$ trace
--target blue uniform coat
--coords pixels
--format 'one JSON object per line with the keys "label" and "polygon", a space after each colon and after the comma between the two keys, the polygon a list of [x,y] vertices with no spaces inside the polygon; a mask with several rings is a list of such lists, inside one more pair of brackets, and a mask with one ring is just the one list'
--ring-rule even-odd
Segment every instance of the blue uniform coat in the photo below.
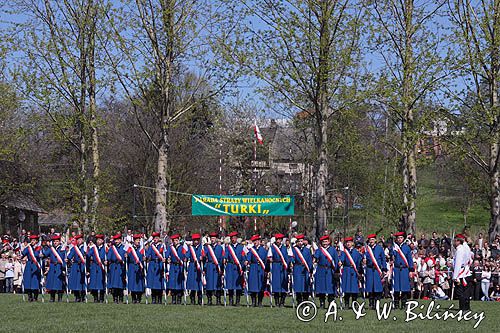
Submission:
{"label": "blue uniform coat", "polygon": [[402,252],[408,263],[409,267],[406,264],[399,253],[393,247],[392,251],[392,255],[394,258],[393,281],[393,285],[394,291],[399,292],[410,292],[410,280],[409,275],[410,269],[413,269],[413,262],[410,247],[406,243],[402,243],[404,244],[399,246]]}
{"label": "blue uniform coat", "polygon": [[[383,286],[380,274],[373,263],[368,251],[365,251],[364,257],[366,258],[365,285],[365,292],[383,292]],[[387,271],[386,262],[384,251],[382,247],[376,244],[372,249],[373,254],[376,260],[381,271],[385,272]]]}
{"label": "blue uniform coat", "polygon": [[[312,255],[310,249],[305,246],[300,247],[296,246],[292,248],[292,255],[291,262],[293,262],[293,287],[295,292],[301,293],[310,292],[311,290],[311,284],[310,274],[312,273],[313,265]],[[303,263],[297,253],[299,250],[307,264],[309,268],[309,271]]]}
{"label": "blue uniform coat", "polygon": [[258,259],[250,249],[246,256],[248,263],[249,268],[248,281],[248,291],[254,293],[260,292],[264,291],[266,286],[265,280],[265,266],[266,262],[267,252],[263,246],[260,246],[252,248],[256,253],[261,260],[264,265],[264,268],[260,265]]}
{"label": "blue uniform coat", "polygon": [[116,255],[112,248],[113,246],[108,250],[107,257],[109,265],[108,272],[108,288],[119,289],[126,289],[126,281],[125,276],[126,272],[125,261],[125,250],[123,244],[115,245],[115,248],[121,258],[121,261]]}
{"label": "blue uniform coat", "polygon": [[[359,293],[359,284],[358,275],[352,265],[345,252],[340,252],[340,260],[343,266],[341,281],[342,291],[345,293]],[[362,257],[360,253],[355,249],[350,249],[345,248],[345,251],[348,251],[353,261],[358,273],[361,274],[362,270]]]}
{"label": "blue uniform coat", "polygon": [[23,258],[26,255],[27,259],[26,265],[24,269],[23,279],[23,283],[24,289],[29,290],[34,290],[42,288],[40,284],[41,278],[41,269],[37,266],[40,265],[41,267],[40,261],[40,257],[41,249],[32,247],[35,259],[34,259],[29,255],[28,246],[23,250],[22,254]]}
{"label": "blue uniform coat", "polygon": [[166,263],[163,263],[156,253],[152,248],[154,246],[165,259],[165,252],[163,247],[161,243],[157,244],[152,244],[146,251],[146,257],[148,262],[147,269],[147,287],[153,290],[163,290],[165,287],[164,274]]}
{"label": "blue uniform coat", "polygon": [[212,246],[213,251],[217,260],[219,266],[216,265],[209,251],[208,247],[208,243],[205,247],[205,267],[204,265],[206,280],[206,284],[205,289],[209,291],[220,290],[222,289],[222,283],[221,279],[223,270],[223,249],[221,245]]}
{"label": "blue uniform coat", "polygon": [[[86,291],[86,284],[85,267],[86,263],[78,256],[76,249],[76,244],[70,251],[67,258],[72,262],[70,269],[68,281],[68,286],[70,290],[75,291]],[[78,247],[83,257],[85,260],[86,253],[83,244]]]}
{"label": "blue uniform coat", "polygon": [[[190,245],[185,257],[188,262],[188,269],[186,287],[187,290],[196,291],[202,291],[202,268],[203,246],[199,243],[198,246],[191,246]],[[198,268],[195,262],[195,258],[198,262],[199,267]],[[194,254],[191,253],[194,249]]]}
{"label": "blue uniform coat", "polygon": [[287,268],[290,262],[286,246],[282,245],[279,248],[285,262],[285,264],[283,263],[277,249],[272,244],[268,254],[268,259],[270,259],[272,263],[271,266],[272,292],[288,292],[288,272],[284,265],[286,264]]}
{"label": "blue uniform coat", "polygon": [[[184,254],[182,250],[182,246],[180,244],[176,249],[172,244],[168,249],[167,253],[167,257],[170,261],[168,275],[168,289],[173,290],[184,290],[184,268],[183,264],[184,258]],[[178,260],[175,255],[176,253],[179,258]]]}
{"label": "blue uniform coat", "polygon": [[[144,263],[144,255],[140,252],[139,248],[132,246],[127,254],[127,262],[128,268],[127,273],[128,291],[133,292],[143,293],[145,289]],[[132,252],[133,250],[137,257],[139,262],[137,262]]]}
{"label": "blue uniform coat", "polygon": [[326,249],[332,258],[333,262],[332,264],[319,248],[315,251],[314,257],[317,261],[317,266],[315,276],[315,292],[318,294],[322,294],[335,295],[336,288],[333,276],[335,271],[338,267],[338,260],[339,262],[337,250],[330,246]]}
{"label": "blue uniform coat", "polygon": [[94,248],[91,248],[88,252],[87,257],[90,277],[89,280],[89,290],[105,290],[105,272],[103,268],[99,264],[96,256],[98,255],[103,266],[106,259],[106,250],[104,244],[100,248],[95,245],[97,249],[97,255]]}
{"label": "blue uniform coat", "polygon": [[[234,253],[239,261],[240,265],[244,264],[245,258],[242,245],[238,244],[229,244],[225,250],[224,257],[227,262],[225,269],[225,288],[229,290],[242,290],[243,277],[241,272],[231,254],[229,248],[230,246],[234,251]],[[243,270],[243,266],[241,267]]]}
{"label": "blue uniform coat", "polygon": [[63,291],[65,288],[65,263],[66,253],[60,244],[55,250],[63,262],[60,264],[56,256],[51,249],[51,247],[46,247],[43,251],[44,256],[49,259],[49,271],[46,278],[46,290]]}

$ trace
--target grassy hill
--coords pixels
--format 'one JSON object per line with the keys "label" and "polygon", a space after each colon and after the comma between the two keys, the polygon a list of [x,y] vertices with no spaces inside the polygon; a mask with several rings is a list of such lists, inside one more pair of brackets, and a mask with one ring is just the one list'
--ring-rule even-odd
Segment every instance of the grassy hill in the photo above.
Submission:
{"label": "grassy hill", "polygon": [[[458,180],[449,179],[441,175],[442,171],[434,164],[420,167],[417,174],[418,183],[417,212],[417,233],[420,237],[421,233],[429,234],[433,232],[452,234],[461,232],[464,226],[464,215],[463,211],[464,201],[462,190]],[[392,231],[396,231],[396,226],[387,221],[376,212],[369,211],[365,209],[351,209],[349,215],[349,224],[347,228],[347,233],[354,233],[357,227],[361,228],[365,234],[382,228],[382,234],[387,235]],[[467,216],[467,224],[470,234],[474,235],[480,232],[487,233],[489,221],[489,214],[487,202],[476,202],[471,204]],[[342,218],[338,217],[330,224],[330,228],[341,232],[344,228]]]}

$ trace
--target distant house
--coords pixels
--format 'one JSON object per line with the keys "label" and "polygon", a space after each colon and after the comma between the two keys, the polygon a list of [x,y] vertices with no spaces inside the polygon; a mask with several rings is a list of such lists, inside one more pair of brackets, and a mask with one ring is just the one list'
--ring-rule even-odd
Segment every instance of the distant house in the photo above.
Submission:
{"label": "distant house", "polygon": [[36,233],[39,233],[38,214],[43,212],[43,210],[31,195],[18,192],[8,192],[0,196],[0,234],[10,234],[17,237],[22,229]]}

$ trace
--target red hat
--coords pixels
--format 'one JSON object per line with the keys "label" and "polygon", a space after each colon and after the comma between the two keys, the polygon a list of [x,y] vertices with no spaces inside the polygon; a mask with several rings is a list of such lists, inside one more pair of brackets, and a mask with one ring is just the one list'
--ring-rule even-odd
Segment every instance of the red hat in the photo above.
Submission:
{"label": "red hat", "polygon": [[60,240],[61,238],[61,236],[59,235],[53,235],[51,238],[51,240]]}
{"label": "red hat", "polygon": [[217,232],[213,232],[208,234],[210,235],[208,236],[213,237],[218,237],[218,233]]}
{"label": "red hat", "polygon": [[396,237],[403,236],[404,237],[405,236],[405,232],[398,232],[393,235]]}
{"label": "red hat", "polygon": [[114,240],[121,239],[122,235],[120,234],[114,234],[116,235],[112,236],[113,241]]}
{"label": "red hat", "polygon": [[229,234],[228,236],[230,237],[237,236],[240,234],[236,231],[234,231],[230,233]]}
{"label": "red hat", "polygon": [[192,240],[199,240],[201,237],[202,236],[198,233],[194,233],[196,234],[192,234]]}
{"label": "red hat", "polygon": [[79,234],[80,235],[75,235],[74,238],[76,240],[82,238],[83,238],[83,236]]}
{"label": "red hat", "polygon": [[283,239],[285,236],[283,234],[279,233],[274,235],[275,239]]}
{"label": "red hat", "polygon": [[456,238],[465,240],[465,236],[461,234],[458,234],[454,237]]}
{"label": "red hat", "polygon": [[179,239],[180,237],[180,235],[179,234],[175,234],[170,237],[172,239]]}
{"label": "red hat", "polygon": [[261,239],[260,235],[254,235],[249,239],[252,241],[260,240]]}
{"label": "red hat", "polygon": [[344,238],[345,243],[346,242],[351,241],[353,241],[353,237],[348,237]]}
{"label": "red hat", "polygon": [[320,237],[320,241],[327,240],[331,239],[330,238],[329,235],[325,235],[325,236]]}
{"label": "red hat", "polygon": [[96,237],[94,238],[99,239],[103,239],[106,237],[102,234],[98,234],[94,236]]}
{"label": "red hat", "polygon": [[368,236],[367,234],[367,239],[374,238],[378,237],[377,236],[376,234],[369,234]]}
{"label": "red hat", "polygon": [[302,234],[300,234],[295,237],[297,240],[302,239],[304,239],[304,235]]}
{"label": "red hat", "polygon": [[160,233],[158,232],[153,232],[152,235],[152,237],[160,237]]}
{"label": "red hat", "polygon": [[2,243],[6,244],[10,242],[9,241],[8,239],[4,239],[3,238]]}
{"label": "red hat", "polygon": [[142,234],[134,234],[133,237],[134,241],[136,239],[138,239],[142,238]]}
{"label": "red hat", "polygon": [[37,239],[38,241],[39,237],[39,236],[35,234],[32,235],[31,236],[30,234],[29,239]]}

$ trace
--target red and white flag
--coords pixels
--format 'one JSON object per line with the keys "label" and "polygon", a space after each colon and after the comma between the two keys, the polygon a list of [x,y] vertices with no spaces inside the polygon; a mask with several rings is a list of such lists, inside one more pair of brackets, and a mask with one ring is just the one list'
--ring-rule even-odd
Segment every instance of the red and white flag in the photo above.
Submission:
{"label": "red and white flag", "polygon": [[263,143],[263,138],[259,128],[256,121],[255,120],[254,127],[254,131],[256,139],[258,142],[258,143],[262,145]]}

